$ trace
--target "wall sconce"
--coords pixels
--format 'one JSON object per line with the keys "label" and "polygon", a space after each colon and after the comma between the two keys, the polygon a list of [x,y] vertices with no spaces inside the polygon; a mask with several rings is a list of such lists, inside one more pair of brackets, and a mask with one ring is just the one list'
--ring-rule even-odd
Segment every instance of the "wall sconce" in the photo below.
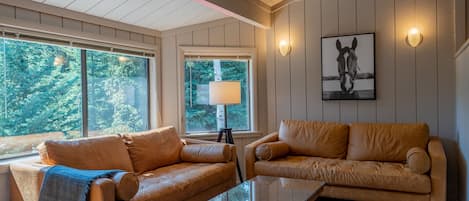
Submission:
{"label": "wall sconce", "polygon": [[291,46],[288,41],[284,40],[281,40],[279,43],[279,50],[281,55],[283,56],[287,56],[291,51]]}
{"label": "wall sconce", "polygon": [[421,44],[423,40],[423,36],[421,32],[417,28],[413,28],[409,30],[406,39],[406,41],[408,45],[415,48]]}

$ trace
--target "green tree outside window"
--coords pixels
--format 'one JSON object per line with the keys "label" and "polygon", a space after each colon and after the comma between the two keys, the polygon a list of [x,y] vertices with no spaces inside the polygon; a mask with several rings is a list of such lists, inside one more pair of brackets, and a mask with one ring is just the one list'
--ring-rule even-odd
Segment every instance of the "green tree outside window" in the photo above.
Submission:
{"label": "green tree outside window", "polygon": [[[208,59],[204,60],[196,59],[186,59],[185,63],[184,74],[185,100],[185,115],[186,119],[185,123],[187,133],[214,132],[218,132],[217,123],[217,107],[213,105],[209,105],[208,94],[208,86],[210,82],[215,80],[214,60]],[[236,131],[244,131],[250,129],[250,123],[249,82],[249,60],[220,60],[221,79],[226,80],[241,81],[241,104],[235,105],[230,105],[227,107],[228,127],[232,128]]]}
{"label": "green tree outside window", "polygon": [[141,131],[148,129],[148,59],[105,52],[86,50],[87,81],[88,119],[82,119],[82,102],[82,49],[0,38],[0,159],[25,154],[31,154],[37,144],[47,139],[69,139],[83,136],[83,121],[88,121],[89,136],[113,133]]}

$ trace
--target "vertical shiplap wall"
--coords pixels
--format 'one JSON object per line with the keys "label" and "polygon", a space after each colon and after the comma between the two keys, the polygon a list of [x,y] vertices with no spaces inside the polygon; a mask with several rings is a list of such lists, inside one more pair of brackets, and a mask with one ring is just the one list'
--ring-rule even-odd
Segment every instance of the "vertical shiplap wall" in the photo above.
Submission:
{"label": "vertical shiplap wall", "polygon": [[[454,76],[455,68],[453,56],[455,52],[454,19],[454,1],[430,0],[305,0],[292,3],[273,14],[273,28],[267,32],[267,83],[268,131],[277,130],[281,119],[298,119],[336,121],[348,123],[353,122],[426,122],[430,127],[432,135],[440,136],[444,141],[448,158],[449,179],[448,188],[448,200],[457,200],[456,186],[457,178],[455,173],[457,169],[455,144],[456,140],[455,129],[455,85]],[[376,32],[376,57],[377,101],[321,101],[321,37],[325,36],[360,33]],[[405,42],[406,32],[413,26],[420,28],[424,36],[424,42],[417,48],[411,48]],[[281,56],[276,45],[281,39],[289,39],[292,44],[292,53],[288,56]]]}
{"label": "vertical shiplap wall", "polygon": [[162,33],[162,56],[161,95],[162,99],[161,106],[162,126],[172,125],[180,128],[183,121],[183,117],[179,116],[181,108],[178,101],[183,99],[179,97],[178,90],[180,81],[177,79],[182,79],[178,74],[178,64],[179,66],[178,49],[179,46],[197,46],[220,47],[248,47],[257,49],[257,63],[252,70],[257,72],[253,74],[258,76],[253,79],[258,89],[256,95],[259,104],[255,106],[258,116],[257,131],[265,131],[266,127],[265,123],[267,118],[266,112],[267,108],[265,105],[267,92],[265,90],[266,84],[265,73],[266,69],[265,52],[265,45],[266,41],[265,36],[266,31],[232,18],[227,18],[220,20],[166,31]]}
{"label": "vertical shiplap wall", "polygon": [[456,42],[456,46],[457,48],[461,47],[469,36],[469,31],[468,33],[469,27],[468,28],[469,23],[469,15],[467,15],[467,11],[469,7],[468,2],[468,0],[454,0],[455,2],[455,22]]}
{"label": "vertical shiplap wall", "polygon": [[465,13],[466,17],[465,15],[466,35],[466,39],[468,39],[469,37],[469,0],[466,0],[465,3],[466,4]]}

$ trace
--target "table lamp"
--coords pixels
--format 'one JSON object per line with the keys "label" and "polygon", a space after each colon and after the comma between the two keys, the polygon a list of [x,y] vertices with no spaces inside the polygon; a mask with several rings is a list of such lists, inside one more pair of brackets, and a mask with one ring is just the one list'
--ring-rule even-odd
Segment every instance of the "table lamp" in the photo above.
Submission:
{"label": "table lamp", "polygon": [[[241,86],[240,81],[214,81],[209,83],[209,101],[210,105],[224,105],[224,128],[220,129],[217,140],[217,143],[221,141],[223,134],[225,134],[225,142],[231,144],[235,144],[232,135],[232,128],[228,128],[227,109],[227,105],[241,104]],[[237,159],[236,161],[239,178],[241,182],[243,181],[239,164]]]}

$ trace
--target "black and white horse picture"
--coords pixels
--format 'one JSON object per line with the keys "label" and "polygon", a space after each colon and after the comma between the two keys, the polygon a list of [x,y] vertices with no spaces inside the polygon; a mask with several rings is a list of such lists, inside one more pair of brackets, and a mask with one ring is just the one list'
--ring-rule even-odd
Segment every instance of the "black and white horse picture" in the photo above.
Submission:
{"label": "black and white horse picture", "polygon": [[374,34],[363,34],[361,35],[331,37],[323,38],[322,43],[322,64],[323,100],[344,100],[375,99],[375,87],[374,44]]}

